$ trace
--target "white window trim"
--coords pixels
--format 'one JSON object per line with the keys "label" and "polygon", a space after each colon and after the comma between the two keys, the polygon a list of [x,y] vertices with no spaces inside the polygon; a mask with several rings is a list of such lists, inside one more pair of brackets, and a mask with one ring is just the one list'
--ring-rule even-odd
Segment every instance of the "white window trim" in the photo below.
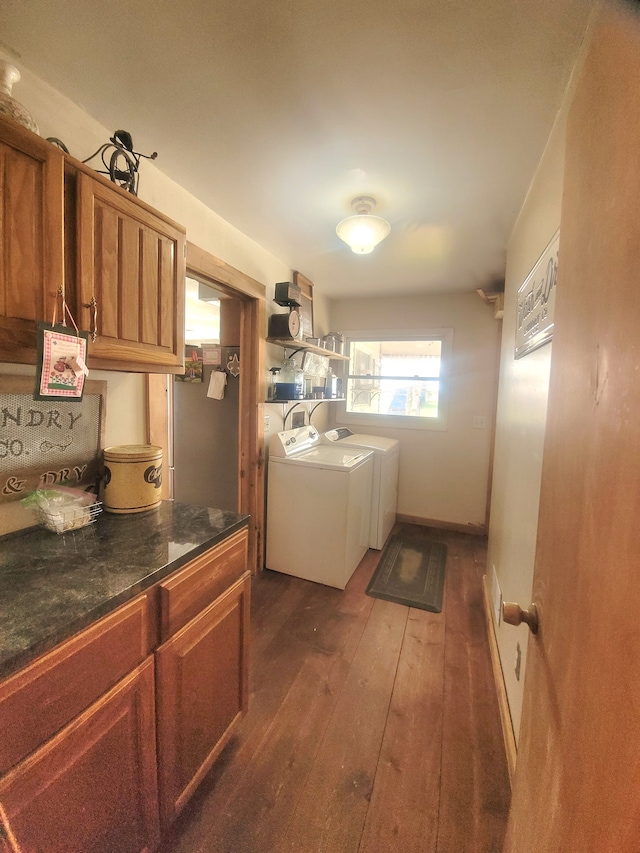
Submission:
{"label": "white window trim", "polygon": [[[335,419],[338,424],[374,427],[443,431],[447,430],[449,402],[449,378],[453,347],[453,328],[439,328],[431,329],[407,330],[352,330],[343,332],[345,339],[345,354],[349,354],[349,344],[351,340],[373,340],[377,341],[392,340],[412,340],[422,338],[440,340],[442,344],[441,351],[441,364],[439,394],[438,417],[434,418],[380,414],[350,413],[346,411],[346,402],[341,402],[336,405]],[[349,363],[344,361],[345,390]]]}

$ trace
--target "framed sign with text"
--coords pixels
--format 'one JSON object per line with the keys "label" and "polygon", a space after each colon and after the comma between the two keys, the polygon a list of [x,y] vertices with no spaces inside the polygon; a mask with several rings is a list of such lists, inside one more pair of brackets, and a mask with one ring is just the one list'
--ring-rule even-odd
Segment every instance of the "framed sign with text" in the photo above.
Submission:
{"label": "framed sign with text", "polygon": [[83,400],[34,400],[32,377],[1,375],[0,380],[0,503],[21,499],[31,490],[56,485],[79,487],[94,483],[102,469],[102,439],[106,414],[106,382],[91,380],[84,382]]}
{"label": "framed sign with text", "polygon": [[551,341],[553,335],[554,319],[555,295],[558,265],[559,229],[542,254],[518,291],[516,332],[515,343],[515,359],[520,358],[537,348]]}

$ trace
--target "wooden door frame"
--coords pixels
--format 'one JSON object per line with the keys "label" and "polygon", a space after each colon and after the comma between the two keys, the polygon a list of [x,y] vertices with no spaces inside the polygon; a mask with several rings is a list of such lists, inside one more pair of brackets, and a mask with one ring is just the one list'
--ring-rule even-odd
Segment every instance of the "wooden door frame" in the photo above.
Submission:
{"label": "wooden door frame", "polygon": [[[257,281],[187,240],[187,273],[210,284],[224,294],[239,300],[241,305],[240,341],[241,361],[239,415],[238,511],[250,515],[248,553],[248,567],[255,573],[264,567],[264,377],[265,351],[264,334],[266,319],[266,287]],[[165,374],[147,374],[147,437],[149,442],[162,447],[172,475],[172,403],[171,384],[173,377]],[[163,498],[169,496],[169,480],[165,478]]]}

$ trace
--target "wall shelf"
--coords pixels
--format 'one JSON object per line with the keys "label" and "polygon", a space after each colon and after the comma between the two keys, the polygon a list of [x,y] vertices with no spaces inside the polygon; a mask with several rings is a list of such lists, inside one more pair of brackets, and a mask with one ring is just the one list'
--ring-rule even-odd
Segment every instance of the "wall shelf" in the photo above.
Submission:
{"label": "wall shelf", "polygon": [[284,404],[293,403],[297,404],[306,403],[313,403],[317,404],[331,402],[343,402],[347,399],[344,397],[337,398],[302,398],[286,400],[280,399],[264,400],[265,404]]}
{"label": "wall shelf", "polygon": [[309,351],[319,355],[327,357],[331,360],[349,361],[349,356],[338,353],[309,343],[303,340],[283,339],[267,337],[265,342],[277,345],[281,347],[295,351]]}
{"label": "wall shelf", "polygon": [[[314,404],[309,410],[309,420],[317,408],[323,403],[338,402],[344,402],[347,398],[341,397],[339,398],[327,398],[315,399],[311,398],[292,400],[274,400],[266,401],[266,404],[282,404],[283,408],[283,429],[286,425],[286,422],[290,414],[301,404],[305,403]],[[285,412],[284,407],[290,403],[289,409]]]}

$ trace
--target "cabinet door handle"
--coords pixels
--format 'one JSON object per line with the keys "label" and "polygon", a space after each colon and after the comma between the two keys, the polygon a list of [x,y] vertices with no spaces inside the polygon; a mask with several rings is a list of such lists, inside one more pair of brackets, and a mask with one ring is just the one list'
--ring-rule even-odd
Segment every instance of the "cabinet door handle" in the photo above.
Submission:
{"label": "cabinet door handle", "polygon": [[92,309],[92,315],[90,329],[90,333],[91,341],[95,342],[97,335],[97,321],[98,317],[97,306],[97,301],[94,295],[89,303],[84,303],[83,307]]}

